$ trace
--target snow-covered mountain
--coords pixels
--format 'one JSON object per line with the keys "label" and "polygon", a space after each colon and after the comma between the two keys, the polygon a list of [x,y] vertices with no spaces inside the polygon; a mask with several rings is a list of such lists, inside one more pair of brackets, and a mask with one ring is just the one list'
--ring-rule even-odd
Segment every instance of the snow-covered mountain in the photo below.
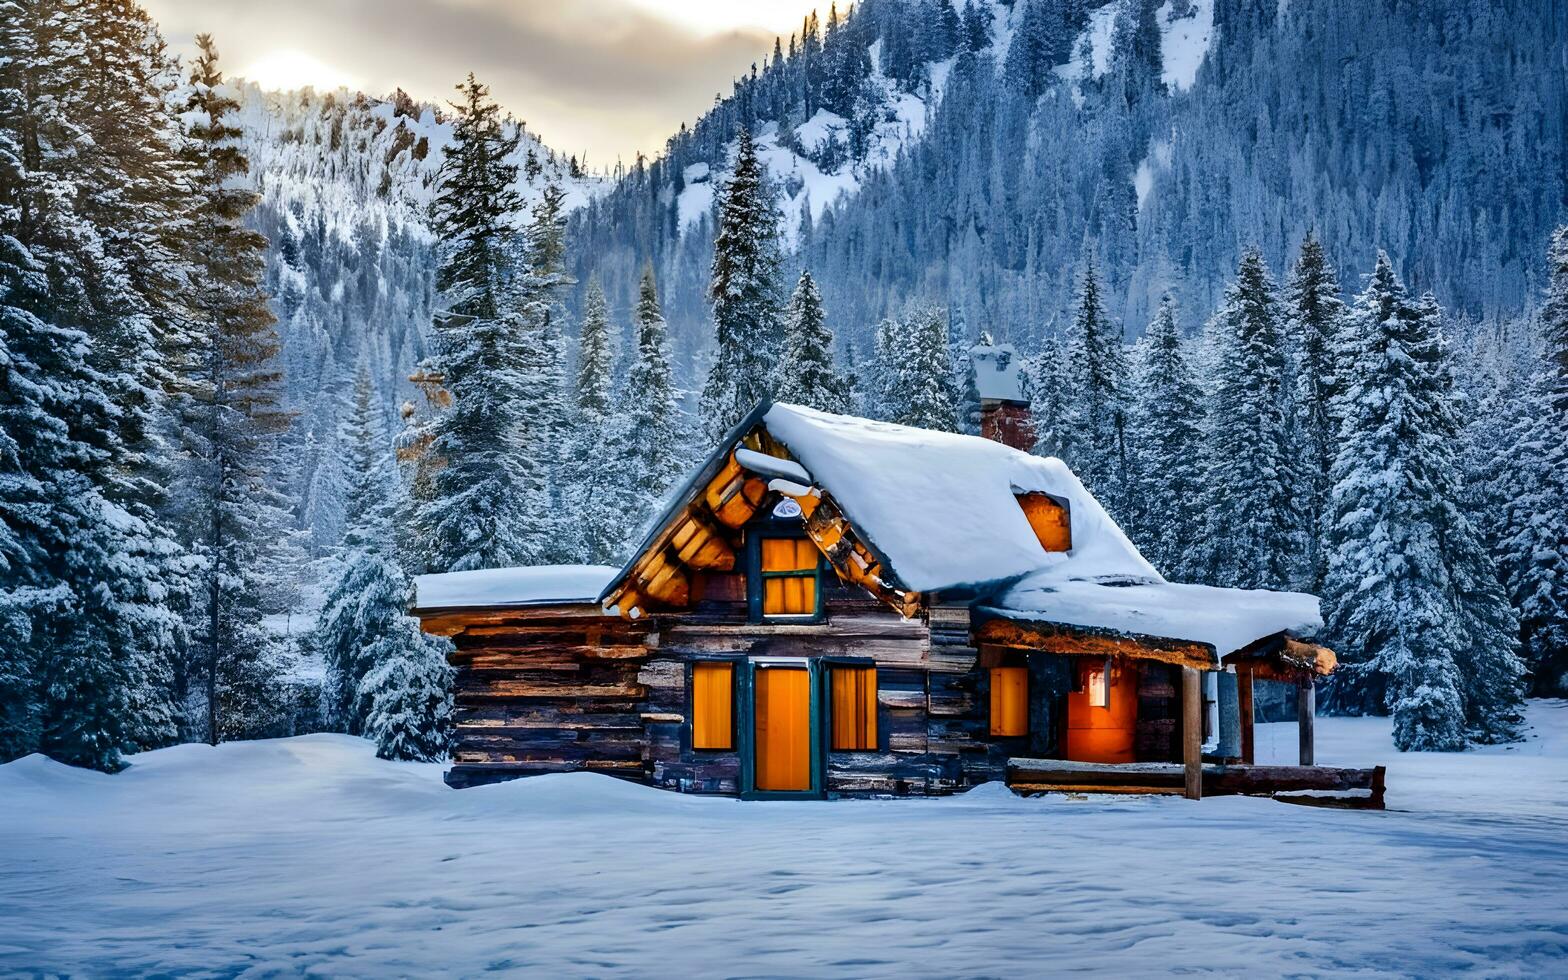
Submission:
{"label": "snow-covered mountain", "polygon": [[1282,269],[1311,227],[1347,271],[1368,268],[1378,247],[1389,251],[1415,289],[1432,289],[1446,308],[1474,317],[1508,314],[1538,297],[1545,236],[1568,207],[1568,102],[1563,95],[1568,17],[1528,0],[1372,5],[1357,0],[1262,4],[1246,0],[864,0],[847,20],[799,36],[736,82],[733,94],[670,140],[664,158],[635,170],[580,212],[574,227],[577,274],[602,276],[614,307],[626,307],[643,261],[654,260],[675,337],[690,353],[709,342],[704,288],[711,251],[711,201],[725,177],[739,126],[753,131],[779,188],[791,268],[810,267],[839,334],[863,343],[876,320],[913,299],[936,300],[961,310],[969,328],[1028,343],[1058,328],[1072,309],[1075,275],[1092,255],[1105,272],[1111,309],[1136,337],[1162,294],[1173,294],[1189,329],[1213,311],[1245,245],[1258,244],[1273,269]]}
{"label": "snow-covered mountain", "polygon": [[[1539,294],[1540,258],[1548,228],[1568,210],[1568,101],[1563,98],[1565,19],[1529,0],[1409,5],[1340,0],[1261,4],[1240,0],[862,0],[849,18],[813,19],[738,80],[731,95],[669,139],[663,155],[610,178],[586,174],[525,131],[519,148],[520,194],[531,201],[548,180],[562,184],[572,207],[571,262],[578,280],[602,279],[615,322],[625,328],[642,265],[653,262],[684,381],[696,384],[711,336],[707,297],[716,192],[728,176],[739,127],[749,127],[778,189],[787,279],[810,267],[838,336],[867,348],[873,324],[913,300],[945,302],[968,326],[1029,347],[1068,320],[1082,263],[1092,256],[1102,270],[1108,307],[1136,337],[1161,295],[1172,294],[1189,329],[1215,309],[1243,246],[1256,243],[1277,272],[1313,227],[1349,281],[1384,247],[1415,289],[1432,289],[1447,309],[1477,317],[1517,311]],[[335,540],[336,428],[355,372],[369,372],[392,426],[410,369],[425,354],[435,260],[425,216],[450,128],[437,109],[400,95],[380,100],[341,92],[269,94],[245,88],[243,126],[262,201],[255,220],[274,242],[269,271],[285,347],[290,406],[300,413],[297,485],[305,522],[320,543]]]}
{"label": "snow-covered mountain", "polygon": [[[253,221],[269,239],[268,278],[283,348],[287,406],[298,414],[289,477],[314,552],[333,547],[343,527],[341,430],[356,375],[363,370],[375,385],[390,433],[397,404],[413,392],[406,378],[426,352],[434,295],[435,258],[428,214],[452,124],[438,107],[415,102],[400,92],[385,100],[347,92],[266,92],[249,84],[241,87],[240,125],[254,183],[261,196]],[[577,208],[608,186],[607,179],[584,172],[524,129],[514,156],[519,169],[518,193],[530,205],[552,181],[565,190],[568,207]]]}

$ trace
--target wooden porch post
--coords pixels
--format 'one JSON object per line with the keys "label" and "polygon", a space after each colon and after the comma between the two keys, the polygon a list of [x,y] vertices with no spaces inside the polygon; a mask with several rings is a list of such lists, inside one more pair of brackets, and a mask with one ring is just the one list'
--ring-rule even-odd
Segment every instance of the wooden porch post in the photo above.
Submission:
{"label": "wooden porch post", "polygon": [[1202,764],[1201,753],[1202,731],[1201,711],[1202,701],[1200,671],[1191,667],[1182,667],[1182,694],[1183,716],[1182,732],[1183,758],[1185,769],[1185,796],[1196,801],[1202,797]]}
{"label": "wooden porch post", "polygon": [[1255,765],[1254,707],[1253,705],[1254,681],[1252,670],[1238,666],[1237,674],[1238,698],[1241,738],[1241,762],[1246,765]]}
{"label": "wooden porch post", "polygon": [[1314,765],[1314,729],[1315,703],[1315,685],[1310,679],[1301,683],[1298,689],[1298,723],[1299,745],[1299,765],[1304,766]]}

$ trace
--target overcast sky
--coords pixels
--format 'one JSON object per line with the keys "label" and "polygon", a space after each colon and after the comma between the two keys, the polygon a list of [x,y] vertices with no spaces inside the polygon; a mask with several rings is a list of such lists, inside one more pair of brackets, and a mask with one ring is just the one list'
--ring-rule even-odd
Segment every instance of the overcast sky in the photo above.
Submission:
{"label": "overcast sky", "polygon": [[399,85],[419,99],[445,99],[470,69],[491,88],[495,98],[553,147],[565,153],[587,153],[592,167],[612,165],[618,155],[628,163],[638,150],[657,156],[669,134],[710,107],[715,93],[728,93],[731,81],[770,51],[773,37],[796,29],[813,0],[218,0],[142,0],[176,50],[186,54],[197,31],[214,34],[227,73],[247,75],[272,87],[343,84],[381,95]]}

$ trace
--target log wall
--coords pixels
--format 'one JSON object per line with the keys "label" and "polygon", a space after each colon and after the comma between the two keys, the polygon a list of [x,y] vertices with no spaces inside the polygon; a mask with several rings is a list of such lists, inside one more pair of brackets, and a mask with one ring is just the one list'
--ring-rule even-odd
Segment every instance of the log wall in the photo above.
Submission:
{"label": "log wall", "polygon": [[463,787],[549,772],[594,771],[640,781],[647,780],[645,724],[642,715],[647,690],[637,676],[647,659],[650,625],[603,616],[595,605],[531,610],[425,615],[424,629],[450,636],[456,648],[450,659],[457,671],[454,689],[456,728],[451,767],[445,778],[450,786]]}
{"label": "log wall", "polygon": [[[1070,658],[974,644],[968,609],[935,606],[924,619],[905,620],[882,603],[854,590],[824,581],[825,616],[821,622],[748,623],[743,587],[717,574],[712,582],[695,581],[700,599],[692,612],[632,620],[604,615],[593,606],[421,613],[426,630],[453,638],[457,729],[448,784],[460,787],[549,772],[595,771],[683,792],[734,794],[741,791],[745,709],[737,692],[735,746],[728,750],[693,750],[691,727],[691,662],[728,658],[742,671],[748,658],[842,658],[877,664],[877,750],[833,751],[823,742],[820,785],[825,795],[941,795],[1006,777],[1009,756],[1058,757],[1065,732],[1063,708],[1072,683]],[[1030,733],[1015,739],[989,735],[990,666],[1027,665],[1030,685]],[[1140,758],[1169,758],[1170,734],[1158,725],[1140,728]],[[1145,675],[1138,694],[1149,709],[1168,697],[1165,664]],[[821,730],[830,729],[823,696]]]}

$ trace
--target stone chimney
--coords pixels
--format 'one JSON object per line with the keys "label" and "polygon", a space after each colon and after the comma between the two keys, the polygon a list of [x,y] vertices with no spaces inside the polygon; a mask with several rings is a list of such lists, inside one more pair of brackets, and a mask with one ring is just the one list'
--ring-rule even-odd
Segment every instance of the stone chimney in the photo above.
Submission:
{"label": "stone chimney", "polygon": [[1026,452],[1034,448],[1035,434],[1029,403],[1023,391],[1021,360],[1010,345],[986,343],[986,338],[970,350],[970,359],[975,392],[980,404],[980,434],[984,437]]}
{"label": "stone chimney", "polygon": [[1026,452],[1033,448],[1035,440],[1035,431],[1028,402],[986,401],[982,400],[980,434],[984,437]]}

